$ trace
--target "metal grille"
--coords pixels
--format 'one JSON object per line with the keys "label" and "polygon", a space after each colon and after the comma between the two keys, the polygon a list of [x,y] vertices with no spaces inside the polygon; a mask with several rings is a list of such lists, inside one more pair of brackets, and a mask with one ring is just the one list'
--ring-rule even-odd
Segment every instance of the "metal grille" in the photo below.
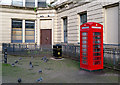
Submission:
{"label": "metal grille", "polygon": [[[7,48],[8,54],[11,55],[27,56],[38,56],[36,57],[43,56],[51,56],[53,55],[53,51],[52,46],[38,46],[35,44],[10,44],[4,43],[3,42],[2,47],[4,53],[4,49]],[[104,44],[104,66],[110,68],[120,70],[120,45],[106,44]],[[80,59],[80,46],[78,45],[70,45],[66,44],[68,45],[62,45],[62,53],[63,55],[61,56],[73,59],[79,61]]]}

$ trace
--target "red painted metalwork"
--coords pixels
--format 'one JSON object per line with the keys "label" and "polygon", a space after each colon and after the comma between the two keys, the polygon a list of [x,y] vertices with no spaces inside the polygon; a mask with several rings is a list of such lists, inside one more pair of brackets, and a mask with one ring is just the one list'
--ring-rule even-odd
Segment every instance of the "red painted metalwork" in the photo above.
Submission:
{"label": "red painted metalwork", "polygon": [[94,70],[103,69],[103,25],[100,24],[95,22],[87,22],[89,23],[82,24],[80,27],[80,68],[88,70],[91,70],[89,71]]}

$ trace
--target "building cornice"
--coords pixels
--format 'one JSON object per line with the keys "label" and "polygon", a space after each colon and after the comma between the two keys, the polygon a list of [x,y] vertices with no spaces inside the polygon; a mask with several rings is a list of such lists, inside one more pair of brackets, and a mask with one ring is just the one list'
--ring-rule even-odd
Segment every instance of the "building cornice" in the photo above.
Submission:
{"label": "building cornice", "polygon": [[[29,10],[33,10],[34,12],[34,8],[32,7],[23,7],[10,5],[0,5],[0,8],[5,8],[16,9]],[[38,10],[50,10],[54,8],[38,8],[34,7]]]}

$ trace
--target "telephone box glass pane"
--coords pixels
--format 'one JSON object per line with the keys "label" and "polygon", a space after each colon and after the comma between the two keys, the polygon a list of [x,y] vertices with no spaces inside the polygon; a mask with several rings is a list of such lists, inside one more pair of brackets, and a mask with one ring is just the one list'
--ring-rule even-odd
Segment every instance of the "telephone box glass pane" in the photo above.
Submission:
{"label": "telephone box glass pane", "polygon": [[96,61],[92,64],[94,65],[98,65],[101,64],[101,61]]}
{"label": "telephone box glass pane", "polygon": [[83,60],[87,60],[87,57],[83,57]]}
{"label": "telephone box glass pane", "polygon": [[100,36],[96,36],[94,37],[92,38],[94,39],[100,39]]}
{"label": "telephone box glass pane", "polygon": [[88,46],[86,45],[82,45],[83,48],[86,48]]}
{"label": "telephone box glass pane", "polygon": [[94,49],[93,52],[100,52],[100,49]]}
{"label": "telephone box glass pane", "polygon": [[94,32],[93,35],[94,35],[97,36],[95,35],[100,35],[100,32]]}
{"label": "telephone box glass pane", "polygon": [[96,40],[92,42],[95,44],[100,44],[102,42],[100,40]]}
{"label": "telephone box glass pane", "polygon": [[83,60],[82,62],[83,64],[87,64],[87,62]]}
{"label": "telephone box glass pane", "polygon": [[100,49],[100,45],[93,45],[94,48],[99,49]]}
{"label": "telephone box glass pane", "polygon": [[87,37],[82,37],[82,39],[87,39]]}
{"label": "telephone box glass pane", "polygon": [[83,49],[81,50],[86,52],[87,50],[88,49]]}
{"label": "telephone box glass pane", "polygon": [[101,60],[101,57],[94,57],[94,60]]}
{"label": "telephone box glass pane", "polygon": [[98,53],[95,53],[92,55],[96,56],[100,56],[102,54]]}
{"label": "telephone box glass pane", "polygon": [[87,53],[82,53],[83,56],[87,56]]}
{"label": "telephone box glass pane", "polygon": [[87,32],[83,32],[82,35],[85,36],[87,35]]}
{"label": "telephone box glass pane", "polygon": [[87,43],[87,41],[82,41],[82,43]]}

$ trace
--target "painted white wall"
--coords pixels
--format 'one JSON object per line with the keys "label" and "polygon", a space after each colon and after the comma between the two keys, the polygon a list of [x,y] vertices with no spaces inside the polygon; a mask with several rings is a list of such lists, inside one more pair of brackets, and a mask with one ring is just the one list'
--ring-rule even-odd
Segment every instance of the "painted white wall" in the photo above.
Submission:
{"label": "painted white wall", "polygon": [[119,15],[118,10],[118,6],[115,7],[107,8],[105,12],[105,29],[106,33],[105,31],[106,35],[106,39],[105,40],[107,44],[118,44],[118,13]]}
{"label": "painted white wall", "polygon": [[50,19],[46,20],[48,19],[43,19],[45,20],[40,20],[40,25],[41,29],[52,29],[52,20]]}

